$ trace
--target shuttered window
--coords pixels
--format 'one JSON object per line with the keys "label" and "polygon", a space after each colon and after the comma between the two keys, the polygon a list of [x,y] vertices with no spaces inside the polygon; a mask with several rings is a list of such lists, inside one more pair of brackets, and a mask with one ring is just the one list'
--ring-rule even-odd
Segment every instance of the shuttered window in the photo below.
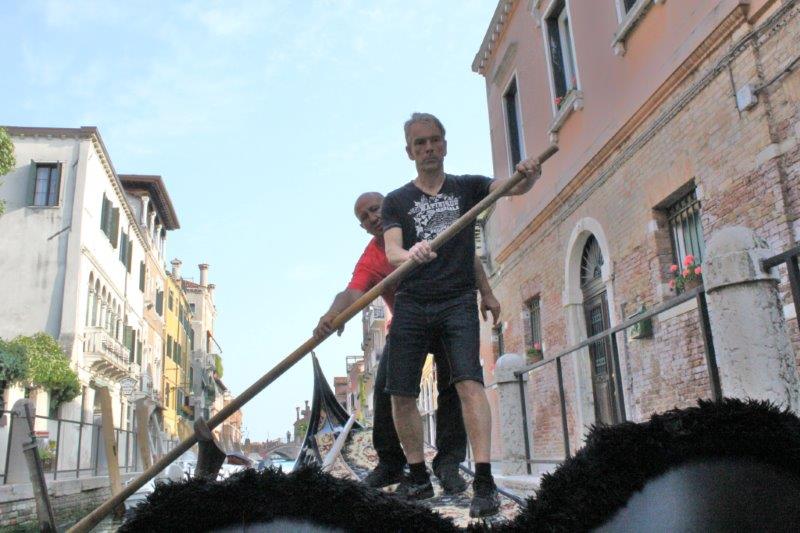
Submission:
{"label": "shuttered window", "polygon": [[128,272],[131,272],[132,246],[132,242],[129,237],[125,232],[121,232],[120,238],[119,255],[120,260],[126,268]]}
{"label": "shuttered window", "polygon": [[114,248],[118,247],[119,221],[119,209],[113,207],[111,200],[107,198],[104,193],[102,203],[100,225],[101,229],[108,238]]}
{"label": "shuttered window", "polygon": [[142,260],[142,262],[140,262],[139,279],[139,288],[141,292],[145,292],[146,272],[145,264]]}
{"label": "shuttered window", "polygon": [[38,163],[32,162],[32,181],[30,185],[30,193],[27,205],[40,207],[53,206],[59,206],[61,177],[63,166],[61,163]]}

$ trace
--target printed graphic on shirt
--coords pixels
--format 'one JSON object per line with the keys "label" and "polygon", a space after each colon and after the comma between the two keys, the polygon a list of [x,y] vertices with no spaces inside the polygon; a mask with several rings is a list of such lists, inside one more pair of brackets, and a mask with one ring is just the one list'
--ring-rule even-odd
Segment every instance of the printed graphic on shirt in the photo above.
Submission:
{"label": "printed graphic on shirt", "polygon": [[459,198],[448,193],[444,193],[432,197],[422,196],[419,201],[415,201],[413,207],[409,210],[408,214],[413,217],[417,238],[421,240],[432,240],[457,220],[460,213]]}

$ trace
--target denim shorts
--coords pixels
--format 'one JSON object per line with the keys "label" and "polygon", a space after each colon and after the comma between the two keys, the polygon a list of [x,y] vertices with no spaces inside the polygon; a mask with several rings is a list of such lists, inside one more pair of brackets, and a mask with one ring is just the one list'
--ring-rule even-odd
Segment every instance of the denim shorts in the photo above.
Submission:
{"label": "denim shorts", "polygon": [[418,397],[422,370],[431,345],[441,349],[437,363],[441,367],[446,364],[451,383],[467,380],[483,383],[483,373],[479,358],[479,329],[477,297],[475,292],[468,292],[450,299],[433,301],[419,300],[402,293],[397,293],[391,327],[391,340],[388,344],[388,371],[386,391],[392,395]]}

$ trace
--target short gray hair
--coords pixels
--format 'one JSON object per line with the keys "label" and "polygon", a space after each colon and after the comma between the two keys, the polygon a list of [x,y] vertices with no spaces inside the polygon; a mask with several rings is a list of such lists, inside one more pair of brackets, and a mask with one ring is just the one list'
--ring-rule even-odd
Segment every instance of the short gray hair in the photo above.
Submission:
{"label": "short gray hair", "polygon": [[409,143],[409,130],[412,125],[418,122],[427,122],[436,126],[440,131],[443,139],[445,136],[445,128],[439,119],[434,114],[414,112],[408,120],[404,124],[404,131],[407,144]]}

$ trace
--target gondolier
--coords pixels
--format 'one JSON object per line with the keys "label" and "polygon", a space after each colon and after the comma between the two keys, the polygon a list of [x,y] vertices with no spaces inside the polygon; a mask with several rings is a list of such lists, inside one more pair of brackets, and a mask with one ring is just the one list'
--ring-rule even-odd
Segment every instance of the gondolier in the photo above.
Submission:
{"label": "gondolier", "polygon": [[[394,269],[386,257],[383,244],[383,230],[381,218],[383,195],[375,191],[360,195],[355,204],[355,214],[362,228],[373,236],[356,265],[351,280],[346,289],[337,294],[330,308],[320,319],[314,331],[314,336],[321,339],[332,332],[331,323],[337,315],[391,273]],[[445,492],[453,494],[464,491],[467,484],[458,472],[458,465],[465,460],[467,443],[459,399],[455,387],[451,384],[449,368],[441,359],[440,343],[435,338],[428,350],[435,355],[437,375],[438,402],[436,420],[436,443],[437,451],[432,467]],[[363,480],[367,485],[378,488],[401,481],[406,462],[395,428],[392,414],[390,397],[385,391],[387,376],[386,347],[379,363],[374,388],[373,444],[379,459],[378,466]],[[474,257],[475,272],[481,295],[481,307],[484,317],[490,312],[495,323],[499,320],[500,306],[493,294],[480,261]],[[394,300],[394,286],[381,294],[388,308],[393,312]],[[390,334],[387,338],[387,346],[391,341]]]}
{"label": "gondolier", "polygon": [[[491,192],[508,181],[478,176],[456,176],[445,174],[443,164],[447,151],[444,126],[431,114],[414,113],[404,126],[407,156],[416,163],[417,176],[414,180],[389,194],[384,201],[382,213],[386,254],[392,265],[399,266],[410,258],[420,266],[400,282],[397,292],[388,359],[388,390],[392,396],[395,423],[412,475],[398,489],[412,498],[425,499],[434,495],[424,462],[421,421],[416,403],[422,367],[430,340],[437,337],[443,340],[442,350],[461,401],[465,425],[476,463],[473,498],[470,511],[473,517],[490,515],[498,512],[499,502],[490,467],[491,414],[484,390],[482,369],[479,358],[476,280],[471,263],[475,254],[474,223],[468,225],[435,252],[429,243]],[[507,191],[506,195],[518,195],[529,191],[539,174],[539,162],[529,158],[516,166],[525,177]]]}

